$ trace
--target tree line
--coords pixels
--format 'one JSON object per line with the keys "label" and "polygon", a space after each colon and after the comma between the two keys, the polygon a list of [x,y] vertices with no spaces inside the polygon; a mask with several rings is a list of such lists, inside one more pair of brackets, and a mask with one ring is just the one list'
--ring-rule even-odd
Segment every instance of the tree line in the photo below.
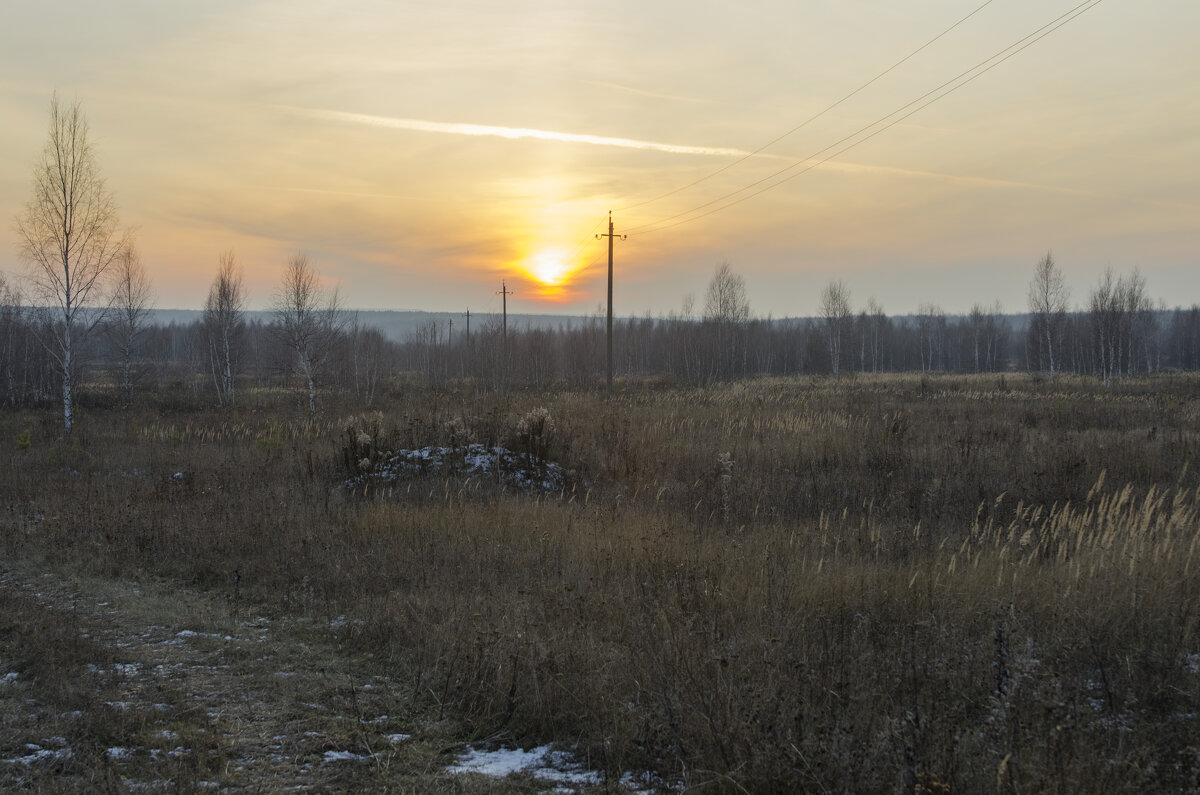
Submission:
{"label": "tree line", "polygon": [[[238,389],[298,385],[306,395],[306,409],[315,414],[321,387],[348,391],[370,405],[382,385],[401,374],[432,387],[467,378],[483,389],[508,386],[600,388],[606,359],[604,317],[596,315],[554,327],[503,328],[498,317],[481,318],[467,335],[461,327],[433,320],[394,340],[339,307],[335,295],[316,288],[316,273],[303,255],[293,257],[271,314],[252,317],[245,311],[246,295],[233,253],[222,254],[202,315],[192,323],[154,324],[146,303],[118,300],[92,333],[75,346],[70,380],[77,385],[90,373],[102,373],[111,393],[128,402],[138,390],[184,389],[223,405],[236,405]],[[1141,274],[1118,276],[1106,270],[1082,309],[1048,314],[1007,315],[995,304],[975,307],[966,315],[948,315],[929,303],[915,315],[889,316],[873,298],[857,311],[849,309],[849,290],[839,283],[817,318],[754,318],[744,300],[723,303],[712,291],[702,311],[683,310],[660,317],[617,318],[614,324],[614,366],[618,377],[665,377],[680,383],[696,385],[767,375],[829,375],[836,378],[873,373],[999,373],[1017,371],[1068,373],[1093,376],[1106,383],[1170,369],[1200,370],[1200,306],[1171,310],[1149,307]],[[0,403],[11,406],[45,404],[62,394],[61,363],[45,340],[55,334],[43,312],[26,309],[15,286],[0,282]],[[122,298],[135,294],[139,279],[119,269]],[[713,282],[737,277],[724,265]]]}
{"label": "tree line", "polygon": [[[318,273],[303,252],[292,256],[272,300],[269,320],[248,320],[243,274],[233,251],[221,252],[200,320],[190,324],[152,324],[152,288],[130,232],[119,231],[116,205],[98,171],[79,104],[64,106],[53,98],[49,139],[35,169],[33,196],[17,219],[22,258],[30,269],[23,288],[0,275],[0,405],[28,407],[61,400],[65,429],[71,430],[76,386],[99,367],[111,391],[128,404],[139,390],[189,389],[222,405],[236,405],[239,388],[302,384],[310,416],[317,413],[319,388],[350,390],[368,405],[397,373],[407,373],[431,386],[468,378],[483,388],[598,385],[604,373],[606,330],[599,315],[555,328],[507,329],[498,317],[456,336],[434,320],[398,341],[362,324],[341,306],[337,291],[322,290]],[[1073,310],[1061,271],[1049,252],[1036,263],[1029,287],[1028,315],[1007,315],[998,303],[974,305],[967,315],[950,315],[928,302],[915,315],[888,316],[874,297],[855,310],[849,287],[840,279],[824,285],[817,317],[793,319],[754,318],[743,279],[727,262],[716,267],[699,312],[688,297],[678,313],[617,320],[613,330],[614,368],[623,377],[665,377],[690,385],[767,375],[921,372],[983,373],[1022,370],[1095,376],[1106,383],[1169,369],[1200,369],[1200,306],[1170,311],[1151,302],[1141,272],[1117,275],[1106,269],[1081,305]]]}

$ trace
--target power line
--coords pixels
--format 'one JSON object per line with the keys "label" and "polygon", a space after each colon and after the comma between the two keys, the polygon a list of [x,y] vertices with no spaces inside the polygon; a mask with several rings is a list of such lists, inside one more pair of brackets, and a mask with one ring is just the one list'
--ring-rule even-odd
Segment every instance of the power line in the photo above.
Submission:
{"label": "power line", "polygon": [[860,86],[809,118],[789,130],[749,153],[689,183],[657,196],[619,209],[625,211],[645,206],[676,194],[709,180],[759,154],[802,129],[866,89],[944,37],[991,4],[995,0],[987,0],[971,12]]}
{"label": "power line", "polygon": [[[984,60],[901,107],[829,145],[809,156],[764,177],[709,201],[668,217],[637,226],[626,233],[630,235],[640,235],[672,228],[710,215],[759,195],[799,176],[867,141],[970,83],[1067,24],[1104,0],[1086,0],[1062,15]],[[727,200],[751,190],[764,183],[770,183],[758,190],[731,201]],[[818,160],[815,159],[848,141],[852,142]],[[775,179],[806,164],[804,169],[779,179]],[[852,140],[881,124],[885,125],[856,140]],[[706,212],[698,212],[714,205],[719,205]]]}
{"label": "power line", "polygon": [[571,253],[561,262],[565,266],[570,264],[582,250],[587,243],[593,240],[596,232],[607,220],[603,217],[600,219],[579,242]]}

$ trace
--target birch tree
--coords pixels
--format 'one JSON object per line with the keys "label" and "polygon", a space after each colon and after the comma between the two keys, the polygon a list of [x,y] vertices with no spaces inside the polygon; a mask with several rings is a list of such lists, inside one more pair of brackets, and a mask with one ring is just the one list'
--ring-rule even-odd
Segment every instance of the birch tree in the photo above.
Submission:
{"label": "birch tree", "polygon": [[55,94],[51,102],[49,136],[40,159],[35,166],[33,195],[19,216],[16,223],[21,257],[29,267],[32,297],[41,305],[47,350],[53,358],[61,378],[64,426],[69,433],[74,425],[73,390],[79,346],[103,318],[103,307],[95,307],[93,302],[102,299],[105,279],[128,244],[118,232],[118,212],[114,199],[101,176],[89,136],[89,127],[78,101],[64,107]]}
{"label": "birch tree", "polygon": [[246,298],[243,275],[236,261],[235,253],[231,250],[222,253],[219,257],[218,271],[211,286],[205,305],[203,323],[207,342],[209,363],[219,403],[233,405],[235,401],[235,364],[244,328],[243,314]]}
{"label": "birch tree", "polygon": [[1054,379],[1056,369],[1056,356],[1065,319],[1069,293],[1060,270],[1049,251],[1037,264],[1029,289],[1029,304],[1034,333],[1041,351],[1045,353],[1051,383]]}
{"label": "birch tree", "polygon": [[273,301],[273,312],[284,342],[294,355],[296,366],[305,379],[308,391],[308,403],[310,419],[316,416],[315,397],[318,377],[344,326],[337,290],[327,293],[320,288],[318,275],[304,254],[292,255],[285,271],[282,284]]}
{"label": "birch tree", "polygon": [[820,313],[825,323],[826,336],[830,355],[832,373],[836,381],[839,380],[843,338],[847,332],[851,316],[850,291],[843,280],[830,281],[823,290],[820,305]]}
{"label": "birch tree", "polygon": [[114,267],[113,291],[110,317],[107,327],[108,336],[119,354],[124,396],[127,404],[132,401],[133,385],[135,379],[134,366],[138,343],[146,328],[151,314],[151,287],[148,275],[136,251],[132,246],[128,246],[119,256]]}
{"label": "birch tree", "polygon": [[704,312],[704,322],[716,331],[714,362],[718,377],[725,378],[732,377],[737,367],[744,329],[750,315],[750,309],[743,277],[735,273],[727,261],[718,266],[707,288]]}

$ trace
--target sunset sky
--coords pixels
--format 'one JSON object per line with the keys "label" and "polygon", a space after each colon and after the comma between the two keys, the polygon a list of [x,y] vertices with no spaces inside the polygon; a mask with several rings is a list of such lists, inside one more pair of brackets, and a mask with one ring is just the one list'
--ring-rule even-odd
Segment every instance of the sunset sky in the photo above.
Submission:
{"label": "sunset sky", "polygon": [[[956,313],[999,300],[1007,312],[1023,311],[1035,261],[1052,249],[1078,304],[1108,265],[1121,274],[1140,266],[1152,296],[1172,306],[1200,302],[1200,4],[1192,0],[1105,0],[963,87],[824,163],[816,163],[898,117],[890,115],[1079,6],[1075,0],[808,0],[551,2],[547,0],[353,2],[211,0],[205,3],[117,0],[101,3],[0,0],[0,268],[13,278],[22,272],[13,225],[32,188],[32,167],[46,141],[50,96],[83,102],[100,165],[153,279],[159,308],[199,308],[223,251],[232,248],[245,268],[252,306],[266,307],[289,254],[302,250],[351,308],[498,311],[501,279],[514,291],[509,311],[581,314],[603,305],[607,247],[594,238],[612,209],[616,228],[616,313],[677,312],[690,293],[699,307],[715,266],[726,261],[743,276],[755,315],[814,315],[825,282],[844,278],[857,308],[874,296],[889,314],[913,312],[924,301]],[[817,116],[976,10],[959,26],[852,97],[753,156],[746,156]],[[795,177],[755,196],[777,174]]]}

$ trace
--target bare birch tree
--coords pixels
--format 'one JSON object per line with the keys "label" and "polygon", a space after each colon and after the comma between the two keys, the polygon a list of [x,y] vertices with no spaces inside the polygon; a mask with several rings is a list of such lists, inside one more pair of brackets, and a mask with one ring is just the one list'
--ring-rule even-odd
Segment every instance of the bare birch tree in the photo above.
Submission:
{"label": "bare birch tree", "polygon": [[923,303],[918,307],[917,324],[921,370],[923,374],[931,373],[935,368],[936,364],[935,359],[940,358],[944,344],[946,320],[943,310],[935,304],[929,303]]}
{"label": "bare birch tree", "polygon": [[110,316],[105,329],[119,356],[122,372],[122,384],[126,403],[131,403],[135,378],[134,367],[138,341],[147,327],[151,312],[151,287],[148,275],[135,249],[130,245],[119,256],[114,267],[113,291]]}
{"label": "bare birch tree", "polygon": [[1056,355],[1065,319],[1069,293],[1060,270],[1049,251],[1037,264],[1029,289],[1029,304],[1034,333],[1040,347],[1046,354],[1050,380],[1054,380],[1056,369]]}
{"label": "bare birch tree", "polygon": [[235,390],[236,360],[244,327],[243,315],[246,298],[243,276],[233,251],[229,250],[220,254],[218,269],[205,303],[203,324],[207,341],[209,363],[219,403],[223,405],[233,405],[235,401]]}
{"label": "bare birch tree", "polygon": [[78,346],[103,318],[103,310],[90,304],[102,296],[105,278],[126,247],[126,240],[117,232],[118,214],[115,201],[101,177],[89,137],[89,127],[78,100],[65,108],[55,94],[51,102],[49,138],[34,171],[34,193],[17,220],[21,257],[29,266],[32,297],[42,305],[47,336],[47,348],[61,374],[64,426],[69,433],[74,425],[73,388]]}
{"label": "bare birch tree", "polygon": [[336,289],[327,293],[320,288],[318,275],[310,264],[305,254],[292,255],[285,271],[282,284],[273,301],[273,312],[285,344],[294,353],[297,367],[305,378],[308,390],[310,419],[316,415],[315,400],[316,381],[345,324]]}
{"label": "bare birch tree", "polygon": [[737,366],[740,352],[744,355],[742,336],[751,312],[746,294],[744,278],[735,273],[727,261],[718,266],[707,288],[703,320],[716,331],[715,349],[713,358],[717,376],[723,378],[732,377]]}
{"label": "bare birch tree", "polygon": [[355,312],[348,325],[348,343],[353,371],[353,381],[356,394],[368,406],[372,404],[385,368],[385,357],[387,350],[387,341],[378,329],[362,327]]}
{"label": "bare birch tree", "polygon": [[849,290],[843,280],[830,281],[823,290],[820,305],[820,313],[825,322],[826,335],[830,356],[832,373],[836,381],[839,380],[843,337],[847,334],[849,322],[852,316]]}

